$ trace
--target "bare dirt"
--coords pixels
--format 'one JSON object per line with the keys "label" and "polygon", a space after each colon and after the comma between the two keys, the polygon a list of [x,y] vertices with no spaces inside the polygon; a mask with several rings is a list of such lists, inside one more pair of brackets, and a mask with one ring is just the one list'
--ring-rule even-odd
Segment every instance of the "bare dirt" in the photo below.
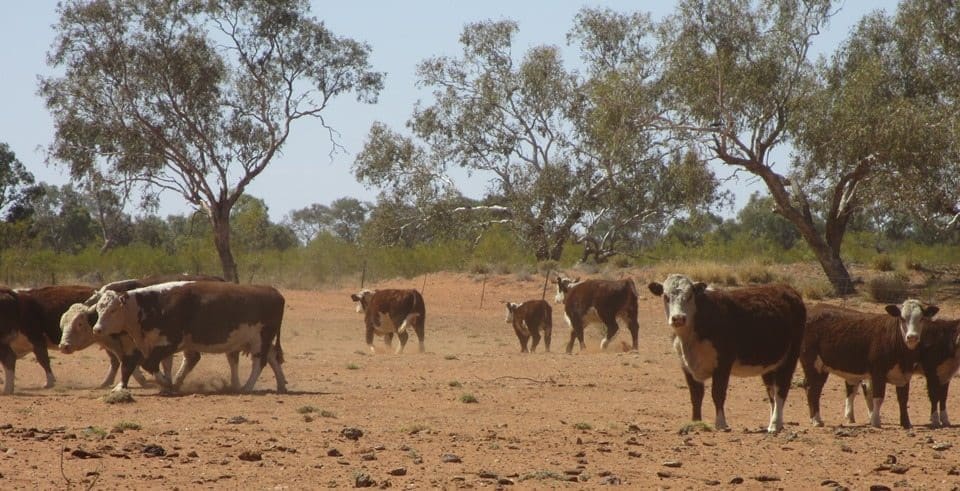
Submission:
{"label": "bare dirt", "polygon": [[[104,389],[95,388],[106,368],[105,355],[94,349],[71,355],[53,354],[58,386],[42,390],[43,373],[30,356],[18,362],[16,395],[0,398],[0,486],[4,489],[221,489],[287,489],[348,488],[360,484],[397,488],[596,488],[607,484],[636,489],[772,488],[795,489],[868,489],[876,484],[893,488],[948,489],[960,487],[960,427],[928,429],[929,411],[923,378],[915,378],[910,413],[915,429],[900,429],[893,394],[882,409],[883,426],[842,425],[842,381],[831,377],[823,397],[825,428],[810,426],[803,389],[792,389],[785,411],[786,428],[777,435],[767,434],[768,408],[759,378],[732,379],[726,407],[731,432],[717,432],[691,425],[688,395],[659,302],[642,286],[654,278],[632,273],[640,289],[640,352],[599,351],[600,329],[589,328],[586,352],[563,355],[569,332],[560,307],[555,305],[552,353],[522,354],[499,301],[541,298],[543,277],[491,276],[487,280],[464,274],[435,274],[428,277],[383,282],[372,287],[423,288],[427,306],[427,353],[417,354],[415,340],[398,356],[377,341],[378,353],[370,356],[363,341],[362,320],[349,299],[352,288],[286,292],[287,310],[282,335],[290,393],[278,396],[270,368],[261,375],[255,394],[224,394],[228,370],[222,356],[206,355],[189,379],[184,395],[169,398],[131,382],[134,403],[107,404]],[[948,408],[960,423],[960,386],[949,395]],[[960,316],[957,302],[942,303],[941,317]],[[858,422],[868,419],[861,399],[857,401]],[[703,411],[712,424],[713,407],[708,395]],[[882,306],[859,302],[856,307],[880,312]],[[612,345],[621,347],[630,335],[623,331]],[[242,376],[250,363],[241,361]]]}

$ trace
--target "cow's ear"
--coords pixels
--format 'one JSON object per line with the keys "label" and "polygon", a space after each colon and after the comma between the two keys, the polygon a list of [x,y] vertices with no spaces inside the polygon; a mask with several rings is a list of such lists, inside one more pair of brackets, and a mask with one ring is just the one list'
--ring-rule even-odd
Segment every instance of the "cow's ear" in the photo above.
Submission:
{"label": "cow's ear", "polygon": [[91,311],[88,310],[85,314],[86,320],[87,322],[91,327],[96,324],[98,318],[97,314],[95,310]]}
{"label": "cow's ear", "polygon": [[702,294],[707,288],[707,284],[703,282],[698,282],[693,285],[694,292],[697,294]]}
{"label": "cow's ear", "polygon": [[648,288],[654,295],[659,296],[663,294],[663,287],[660,283],[656,282],[651,282],[648,284]]}
{"label": "cow's ear", "polygon": [[891,305],[886,305],[885,309],[888,314],[894,317],[900,318],[901,317],[901,313],[900,308],[896,305]]}
{"label": "cow's ear", "polygon": [[923,315],[926,317],[931,318],[935,316],[939,311],[939,307],[934,305],[931,305],[926,307],[923,311]]}

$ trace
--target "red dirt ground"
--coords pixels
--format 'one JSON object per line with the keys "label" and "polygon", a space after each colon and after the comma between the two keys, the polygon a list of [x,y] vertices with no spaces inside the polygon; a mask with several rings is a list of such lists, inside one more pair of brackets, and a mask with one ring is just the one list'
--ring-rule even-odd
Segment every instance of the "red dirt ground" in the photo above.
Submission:
{"label": "red dirt ground", "polygon": [[[228,370],[222,356],[206,355],[189,379],[184,396],[166,397],[132,383],[133,404],[106,404],[105,390],[95,388],[106,367],[104,354],[94,349],[71,355],[53,354],[58,386],[41,390],[42,372],[30,356],[18,362],[16,395],[0,398],[0,488],[59,489],[73,487],[103,489],[284,489],[349,488],[365,477],[377,486],[399,488],[594,488],[611,483],[634,489],[773,488],[794,489],[869,488],[874,485],[921,489],[948,489],[960,487],[960,427],[928,429],[929,412],[923,378],[915,378],[910,409],[914,430],[900,429],[892,389],[882,411],[883,427],[842,426],[842,382],[831,377],[823,398],[825,428],[811,427],[802,389],[792,389],[785,411],[786,429],[775,436],[763,432],[769,415],[759,378],[732,380],[727,402],[728,433],[689,427],[689,398],[659,302],[642,286],[652,279],[640,271],[633,275],[640,289],[640,352],[599,351],[600,329],[589,328],[586,353],[562,354],[570,332],[558,305],[554,307],[553,353],[522,354],[499,300],[540,299],[543,279],[493,275],[485,282],[466,274],[438,274],[427,277],[424,294],[427,305],[427,353],[418,355],[414,337],[405,354],[395,355],[377,340],[378,354],[371,356],[364,345],[361,320],[348,297],[352,290],[286,291],[287,309],[282,335],[290,394],[276,395],[272,371],[265,369],[253,395],[223,394]],[[422,288],[422,278],[382,282],[372,287]],[[954,389],[948,403],[955,422],[960,420],[959,388]],[[941,317],[960,316],[960,303],[942,303]],[[364,434],[354,441],[342,435],[345,428],[357,428]],[[703,411],[712,424],[713,407],[708,395]],[[863,401],[858,399],[857,418],[867,421]],[[856,307],[879,312],[882,306],[864,303]],[[463,395],[474,395],[476,403],[461,402]],[[612,345],[630,338],[623,331]],[[250,364],[241,362],[242,377]]]}

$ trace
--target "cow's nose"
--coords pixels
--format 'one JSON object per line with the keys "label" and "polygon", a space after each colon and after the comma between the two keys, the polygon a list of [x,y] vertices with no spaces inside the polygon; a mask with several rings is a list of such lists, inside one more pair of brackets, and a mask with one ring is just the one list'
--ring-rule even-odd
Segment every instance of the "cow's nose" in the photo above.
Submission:
{"label": "cow's nose", "polygon": [[72,348],[69,344],[61,343],[59,346],[60,351],[66,354],[70,354],[72,352]]}
{"label": "cow's nose", "polygon": [[92,329],[93,333],[98,335],[102,333],[102,326],[98,325],[95,325]]}
{"label": "cow's nose", "polygon": [[906,337],[907,342],[913,344],[915,344],[919,339],[919,335],[913,334],[908,334]]}
{"label": "cow's nose", "polygon": [[676,326],[681,326],[685,325],[686,321],[686,315],[678,314],[679,315],[675,315],[671,316],[671,325]]}

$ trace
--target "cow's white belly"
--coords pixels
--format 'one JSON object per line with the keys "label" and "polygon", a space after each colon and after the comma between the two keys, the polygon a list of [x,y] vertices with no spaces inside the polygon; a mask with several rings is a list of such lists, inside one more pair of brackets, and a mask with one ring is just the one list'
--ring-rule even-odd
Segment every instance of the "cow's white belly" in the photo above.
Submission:
{"label": "cow's white belly", "polygon": [[740,377],[751,377],[763,375],[779,367],[783,362],[786,355],[784,353],[784,357],[772,364],[766,365],[744,365],[735,360],[731,370],[732,375]]}
{"label": "cow's white belly", "polygon": [[680,357],[684,367],[697,381],[703,382],[712,376],[717,366],[717,351],[712,343],[708,340],[682,340],[680,336],[674,337],[674,348]]}
{"label": "cow's white belly", "polygon": [[854,385],[864,380],[869,378],[868,372],[858,373],[847,372],[835,369],[827,365],[823,362],[822,358],[818,356],[814,363],[815,368],[822,373],[829,373],[844,379],[849,384]]}
{"label": "cow's white belly", "polygon": [[[581,320],[585,329],[594,326],[598,326],[605,330],[606,330],[606,325],[599,315],[595,307],[590,307],[581,318]],[[627,325],[628,319],[624,316],[619,315],[614,319],[620,327]],[[569,317],[565,313],[565,319],[569,327],[573,325],[572,324]]]}
{"label": "cow's white belly", "polygon": [[13,339],[9,344],[10,348],[15,354],[18,359],[28,354],[33,352],[33,346],[26,336],[19,332],[17,332]]}
{"label": "cow's white belly", "polygon": [[900,369],[899,365],[895,365],[887,374],[887,382],[896,386],[901,387],[909,383],[913,372],[904,372]]}
{"label": "cow's white belly", "polygon": [[227,353],[239,351],[250,353],[258,353],[261,348],[261,333],[264,326],[261,322],[253,324],[241,324],[232,330],[225,341],[219,343],[209,344],[195,342],[191,336],[185,336],[179,347],[182,350],[196,351],[206,353]]}

